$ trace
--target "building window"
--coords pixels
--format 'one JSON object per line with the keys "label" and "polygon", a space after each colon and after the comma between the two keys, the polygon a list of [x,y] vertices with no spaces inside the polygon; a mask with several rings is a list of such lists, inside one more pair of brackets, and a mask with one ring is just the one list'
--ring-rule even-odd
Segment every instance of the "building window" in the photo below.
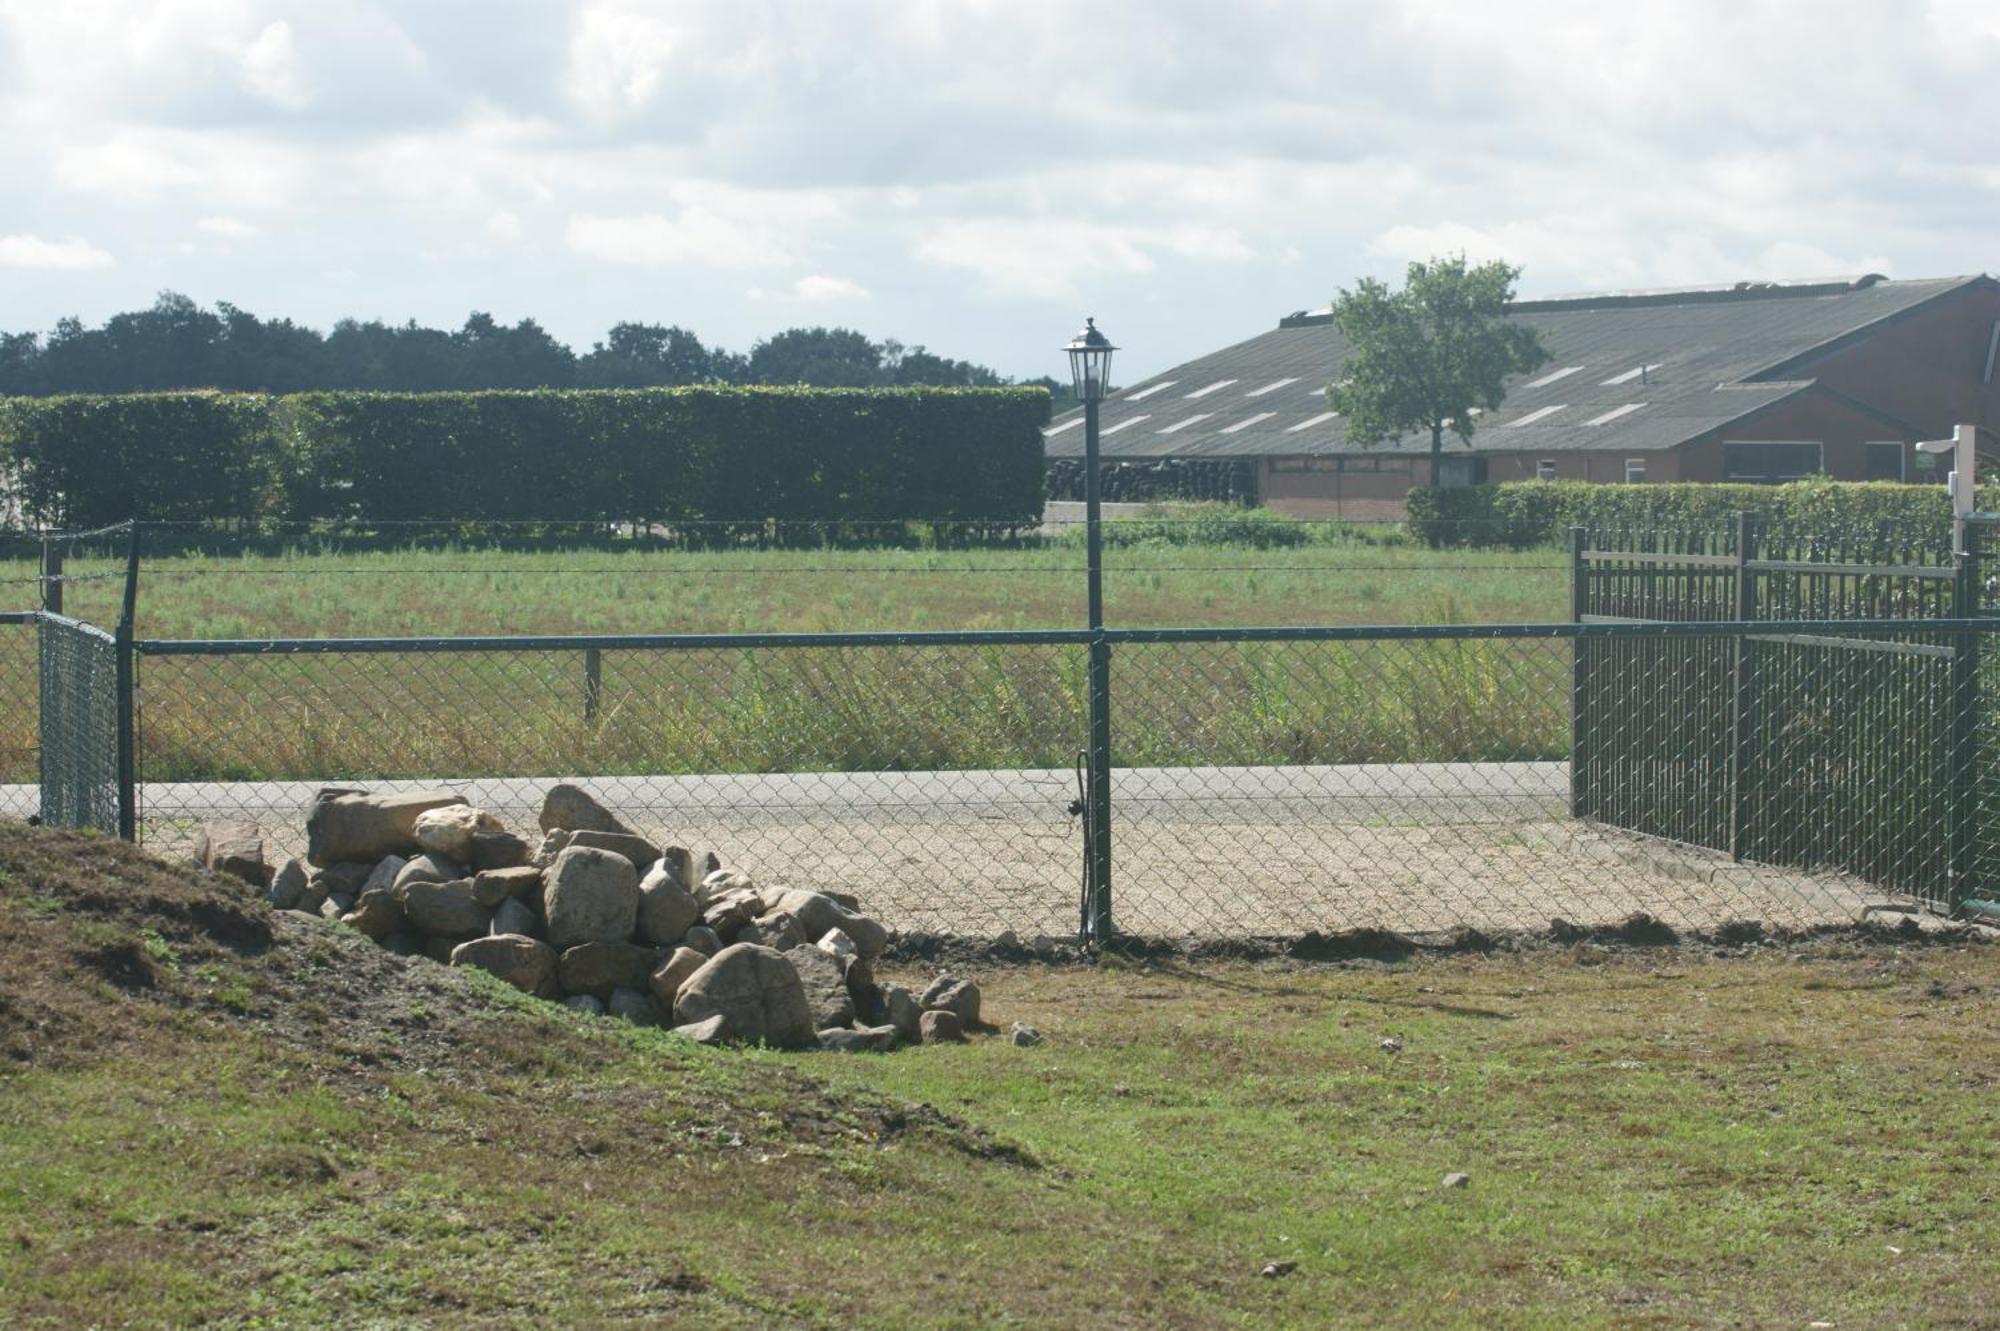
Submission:
{"label": "building window", "polygon": [[1864,479],[1872,481],[1901,481],[1905,480],[1906,448],[1900,441],[1872,442],[1864,444]]}
{"label": "building window", "polygon": [[1536,464],[1536,480],[1552,480],[1556,478],[1557,472],[1556,460],[1552,458],[1540,458]]}
{"label": "building window", "polygon": [[1626,458],[1624,466],[1624,479],[1626,484],[1636,484],[1645,482],[1647,471],[1645,458]]}
{"label": "building window", "polygon": [[1819,442],[1779,442],[1725,441],[1722,445],[1724,480],[1737,483],[1776,484],[1797,480],[1823,473],[1822,446]]}

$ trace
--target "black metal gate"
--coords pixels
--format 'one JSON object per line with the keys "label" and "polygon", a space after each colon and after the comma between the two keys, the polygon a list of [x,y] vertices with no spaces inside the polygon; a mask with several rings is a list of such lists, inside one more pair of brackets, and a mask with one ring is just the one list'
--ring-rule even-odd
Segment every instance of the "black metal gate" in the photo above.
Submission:
{"label": "black metal gate", "polygon": [[[1954,911],[1980,889],[1982,852],[1980,634],[1926,630],[1924,623],[1978,614],[1978,550],[1956,555],[1947,533],[1859,532],[1845,542],[1758,531],[1746,517],[1727,527],[1666,533],[1572,532],[1573,610],[1578,622],[1726,621],[1769,624],[1771,631],[1669,641],[1579,639],[1574,660],[1572,809],[1576,817],[1729,853],[1735,859],[1852,875],[1941,911]],[[1785,620],[1910,620],[1909,632],[1837,635],[1785,631]]]}

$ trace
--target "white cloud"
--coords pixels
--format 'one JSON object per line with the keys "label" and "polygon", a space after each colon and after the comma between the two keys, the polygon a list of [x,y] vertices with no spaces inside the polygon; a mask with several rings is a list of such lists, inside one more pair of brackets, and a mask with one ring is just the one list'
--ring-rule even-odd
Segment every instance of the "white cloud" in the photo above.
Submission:
{"label": "white cloud", "polygon": [[210,216],[199,219],[195,224],[197,229],[209,235],[226,240],[245,240],[254,238],[261,234],[261,228],[237,218],[228,216]]}
{"label": "white cloud", "polygon": [[287,111],[303,110],[311,101],[294,42],[292,26],[282,20],[268,23],[236,55],[244,88],[265,102]]}
{"label": "white cloud", "polygon": [[574,253],[599,260],[652,267],[683,264],[720,268],[747,268],[775,266],[790,262],[793,256],[785,246],[768,234],[759,235],[706,208],[689,207],[672,216],[650,213],[625,216],[574,215],[568,222],[565,242]]}
{"label": "white cloud", "polygon": [[788,301],[808,304],[866,300],[870,298],[869,289],[850,279],[832,275],[810,274],[799,278],[787,287],[774,291],[760,286],[750,288],[746,294],[750,300],[758,302]]}
{"label": "white cloud", "polygon": [[79,271],[108,268],[115,263],[113,256],[105,250],[80,239],[49,240],[32,234],[0,235],[0,267],[63,271]]}
{"label": "white cloud", "polygon": [[588,115],[601,122],[644,107],[656,94],[681,38],[676,28],[661,21],[656,13],[615,4],[588,5],[577,19],[568,52],[567,91]]}
{"label": "white cloud", "polygon": [[928,227],[917,238],[912,255],[922,264],[970,271],[977,276],[986,295],[1051,300],[1075,299],[1085,283],[1107,277],[1155,273],[1161,253],[1206,262],[1240,262],[1252,257],[1253,250],[1234,229],[1199,225],[1158,226],[1101,224],[1060,218],[954,220]]}

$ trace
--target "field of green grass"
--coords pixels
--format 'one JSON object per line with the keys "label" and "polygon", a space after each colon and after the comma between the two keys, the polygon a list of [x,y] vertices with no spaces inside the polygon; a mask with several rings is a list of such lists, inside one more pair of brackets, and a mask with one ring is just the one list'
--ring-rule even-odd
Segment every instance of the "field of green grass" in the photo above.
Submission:
{"label": "field of green grass", "polygon": [[1992,944],[1923,945],[1878,935],[1717,953],[1596,944],[1354,967],[1234,962],[976,968],[990,1019],[1036,1025],[1046,1042],[1020,1049],[995,1036],[875,1057],[707,1050],[535,1003],[482,978],[392,959],[334,925],[276,926],[240,888],[148,864],[129,846],[0,827],[0,1321],[8,1325],[575,1325],[625,1321],[707,1327],[1969,1327],[1989,1325],[2000,1290],[2000,1118],[2000,977]]}
{"label": "field of green grass", "polygon": [[[468,777],[555,769],[596,774],[1067,765],[1077,748],[1084,705],[1081,649],[1023,649],[607,655],[598,714],[584,716],[581,654],[148,661],[143,671],[142,743],[146,779]],[[978,550],[404,549],[160,557],[145,560],[138,603],[140,637],[197,638],[1068,628],[1084,623],[1083,545],[1077,532],[1030,545]],[[1274,647],[1144,649],[1117,678],[1121,763],[1228,763],[1488,759],[1560,756],[1567,743],[1561,655],[1530,643],[1382,648]],[[1310,543],[1273,546],[1263,519],[1212,530],[1123,525],[1107,556],[1107,621],[1121,626],[1298,625],[1562,619],[1568,607],[1566,563],[1556,551],[1431,551],[1379,530],[1293,523]],[[103,625],[117,618],[119,565],[102,553],[70,562],[66,612]],[[33,710],[17,706],[0,725],[1,779],[25,780]],[[0,645],[0,693],[29,694],[24,628]],[[0,581],[33,576],[28,562],[0,565]]]}

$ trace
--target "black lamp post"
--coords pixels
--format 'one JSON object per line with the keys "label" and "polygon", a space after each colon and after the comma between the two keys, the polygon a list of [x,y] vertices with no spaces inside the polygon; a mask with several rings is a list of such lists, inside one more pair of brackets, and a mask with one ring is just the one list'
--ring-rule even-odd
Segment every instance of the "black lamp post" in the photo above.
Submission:
{"label": "black lamp post", "polygon": [[1117,348],[1089,320],[1067,345],[1075,390],[1085,410],[1085,489],[1087,546],[1088,625],[1093,634],[1089,648],[1088,693],[1090,740],[1087,767],[1088,807],[1086,813],[1089,883],[1081,915],[1084,936],[1101,946],[1112,938],[1110,818],[1110,647],[1103,637],[1102,546],[1099,464],[1099,407],[1107,388],[1112,354]]}

